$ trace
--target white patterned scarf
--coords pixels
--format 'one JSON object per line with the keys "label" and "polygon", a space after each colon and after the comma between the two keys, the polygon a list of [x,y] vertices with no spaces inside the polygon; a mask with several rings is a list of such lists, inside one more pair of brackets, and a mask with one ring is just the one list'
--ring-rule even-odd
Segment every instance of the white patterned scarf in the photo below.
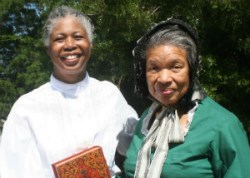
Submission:
{"label": "white patterned scarf", "polygon": [[[184,141],[184,134],[181,129],[179,120],[177,110],[170,108],[164,108],[154,121],[146,137],[138,154],[136,169],[135,178],[152,178],[152,177],[156,178],[160,176],[164,162],[166,158],[169,147],[169,142],[179,143]],[[158,103],[154,102],[151,106],[148,113],[147,117],[152,117],[159,105]],[[155,147],[156,148],[155,152],[151,161],[151,149]]]}
{"label": "white patterned scarf", "polygon": [[[180,143],[184,142],[184,137],[188,130],[192,120],[195,109],[198,107],[198,101],[203,98],[199,91],[195,91],[192,96],[192,100],[196,105],[187,113],[190,117],[188,121],[187,127],[184,134],[181,128],[179,119],[178,114],[176,109],[164,107],[160,113],[158,114],[146,136],[144,141],[138,154],[135,173],[134,178],[160,178],[161,172],[162,172],[162,168],[167,156],[169,148],[169,143]],[[145,119],[145,121],[150,121],[150,120],[161,105],[157,102],[153,102]],[[152,148],[156,148],[153,156],[151,153]]]}

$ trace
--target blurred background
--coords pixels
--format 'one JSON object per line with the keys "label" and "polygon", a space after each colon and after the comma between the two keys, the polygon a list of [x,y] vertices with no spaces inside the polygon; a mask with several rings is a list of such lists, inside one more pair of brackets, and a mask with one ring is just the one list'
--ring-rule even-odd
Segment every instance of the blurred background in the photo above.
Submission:
{"label": "blurred background", "polygon": [[118,86],[130,104],[136,109],[139,114],[151,103],[145,99],[138,98],[134,93],[133,60],[131,51],[134,47],[136,42],[141,36],[152,24],[166,19],[170,17],[178,17],[189,22],[198,31],[200,39],[200,50],[203,69],[200,75],[200,80],[205,89],[210,96],[222,105],[236,114],[242,122],[249,135],[250,135],[250,58],[250,0],[149,0],[145,1],[141,0],[73,0],[69,1],[61,0],[38,0],[34,1],[22,0],[1,0],[0,5],[0,134],[2,125],[5,120],[13,104],[19,96],[30,91],[42,84],[48,81],[52,70],[52,66],[43,46],[42,37],[42,30],[44,22],[51,10],[57,6],[62,5],[68,5],[78,9],[88,15],[92,20],[95,26],[95,36],[91,59],[88,64],[88,71],[91,77],[95,77],[100,80],[110,80]]}

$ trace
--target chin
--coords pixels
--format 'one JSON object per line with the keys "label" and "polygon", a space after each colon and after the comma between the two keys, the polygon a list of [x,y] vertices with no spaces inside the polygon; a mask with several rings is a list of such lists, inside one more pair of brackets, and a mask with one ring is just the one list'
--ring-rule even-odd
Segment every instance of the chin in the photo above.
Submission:
{"label": "chin", "polygon": [[172,106],[176,105],[176,104],[178,101],[169,100],[165,101],[167,100],[162,101],[164,100],[157,100],[165,106]]}

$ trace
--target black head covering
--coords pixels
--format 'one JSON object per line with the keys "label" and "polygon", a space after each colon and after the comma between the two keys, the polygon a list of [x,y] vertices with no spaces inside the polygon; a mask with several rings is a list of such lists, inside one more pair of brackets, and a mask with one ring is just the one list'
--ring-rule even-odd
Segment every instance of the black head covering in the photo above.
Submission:
{"label": "black head covering", "polygon": [[153,35],[159,32],[170,28],[178,30],[184,32],[184,34],[188,36],[192,39],[196,46],[196,56],[193,57],[193,59],[189,59],[190,74],[189,79],[190,77],[190,85],[189,90],[179,103],[182,105],[181,103],[186,103],[183,105],[189,105],[194,91],[198,91],[200,94],[202,100],[205,96],[205,92],[204,91],[200,86],[198,79],[198,75],[200,67],[200,62],[198,48],[199,44],[198,43],[198,36],[195,30],[187,23],[179,19],[174,18],[170,18],[168,19],[160,22],[154,25],[148,30],[146,32],[137,42],[137,44],[133,50],[134,62],[135,85],[135,92],[141,96],[145,96],[149,97],[149,93],[146,80],[146,49],[150,39]]}

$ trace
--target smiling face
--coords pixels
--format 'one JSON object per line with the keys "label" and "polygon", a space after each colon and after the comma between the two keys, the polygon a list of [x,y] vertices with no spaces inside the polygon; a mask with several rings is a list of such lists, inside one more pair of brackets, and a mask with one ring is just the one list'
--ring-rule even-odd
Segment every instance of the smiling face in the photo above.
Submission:
{"label": "smiling face", "polygon": [[66,83],[75,83],[81,81],[85,77],[87,60],[88,61],[90,56],[91,46],[88,36],[85,29],[74,16],[67,16],[58,20],[55,25],[50,36],[50,44],[47,50],[48,54],[53,62],[54,70],[54,76],[58,79]]}
{"label": "smiling face", "polygon": [[146,78],[149,92],[152,97],[160,102],[166,106],[174,106],[185,94],[188,90],[189,86],[189,68],[186,51],[184,49],[171,45],[157,45],[159,46],[152,47],[147,50],[146,57]]}

